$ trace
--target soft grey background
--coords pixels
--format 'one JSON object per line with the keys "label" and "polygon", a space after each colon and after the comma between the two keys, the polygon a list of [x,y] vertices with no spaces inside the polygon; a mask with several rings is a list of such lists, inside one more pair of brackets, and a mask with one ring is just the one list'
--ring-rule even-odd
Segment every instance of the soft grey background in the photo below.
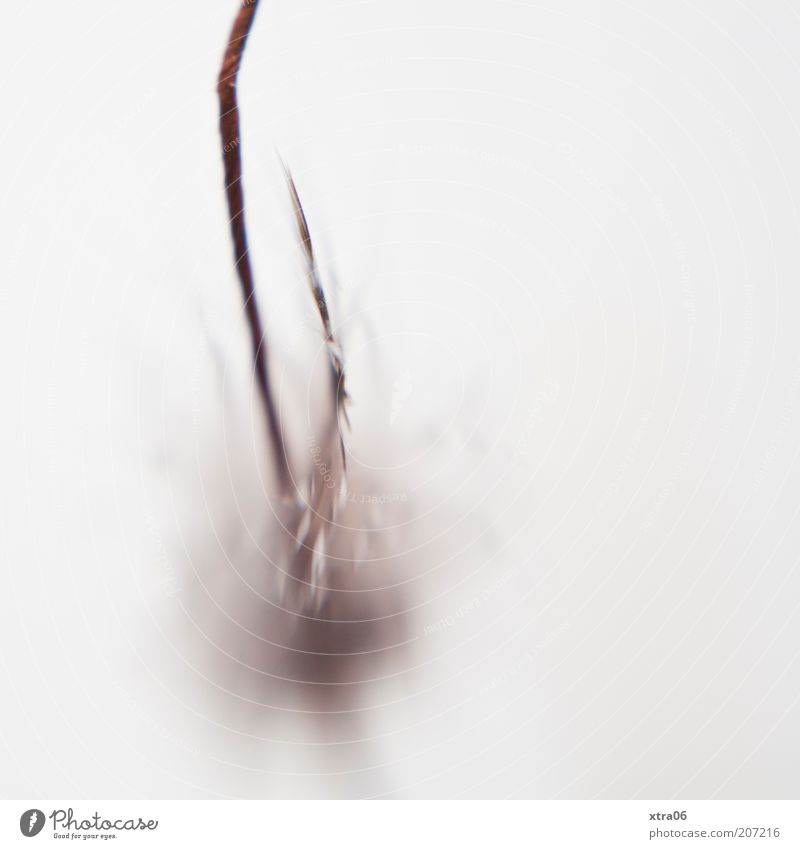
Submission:
{"label": "soft grey background", "polygon": [[406,589],[414,617],[406,661],[373,673],[354,726],[321,730],[299,711],[268,708],[270,678],[254,689],[228,671],[248,658],[207,659],[215,631],[192,614],[193,585],[224,584],[228,601],[248,595],[233,567],[264,521],[256,463],[267,464],[257,411],[251,415],[247,350],[228,244],[216,123],[215,76],[236,3],[147,2],[22,3],[4,11],[0,38],[2,114],[2,364],[0,793],[16,798],[239,796],[796,797],[800,789],[799,597],[800,247],[800,16],[789,2],[578,2],[262,0],[242,74],[243,150],[256,267],[285,408],[304,411],[305,350],[313,339],[275,149],[290,163],[307,209],[351,376],[352,462],[374,472],[411,512],[406,548],[425,542],[424,570]]}

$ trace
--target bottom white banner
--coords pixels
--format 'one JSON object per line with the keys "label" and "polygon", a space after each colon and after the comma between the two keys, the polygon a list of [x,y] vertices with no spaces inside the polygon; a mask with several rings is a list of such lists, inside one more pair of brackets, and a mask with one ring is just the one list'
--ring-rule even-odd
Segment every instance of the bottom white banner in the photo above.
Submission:
{"label": "bottom white banner", "polygon": [[800,846],[800,803],[793,801],[435,801],[327,802],[305,801],[140,801],[21,800],[0,802],[0,846],[30,845],[29,840],[66,843],[94,841],[121,847],[281,846],[420,847],[579,847],[712,846],[720,848],[754,846],[788,849]]}

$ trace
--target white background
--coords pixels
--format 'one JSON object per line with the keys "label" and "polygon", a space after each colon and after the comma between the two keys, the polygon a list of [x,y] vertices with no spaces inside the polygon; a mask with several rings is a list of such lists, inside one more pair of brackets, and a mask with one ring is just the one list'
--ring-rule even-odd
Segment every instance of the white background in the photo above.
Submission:
{"label": "white background", "polygon": [[248,353],[226,225],[213,85],[236,3],[20,4],[2,14],[1,350],[3,392],[0,539],[1,793],[24,799],[295,796],[651,798],[793,798],[798,792],[799,407],[800,141],[800,17],[788,2],[683,3],[263,0],[242,71],[243,152],[254,261],[283,406],[289,416],[306,410],[307,356],[319,340],[303,287],[276,149],[292,169],[307,212],[351,384],[350,462],[376,484],[369,492],[402,496],[404,513],[374,513],[379,526],[402,524],[389,544],[413,564],[401,598],[403,652],[354,672],[352,722],[337,724],[285,686],[295,671],[259,654],[258,611],[245,578],[270,527],[258,471],[269,465],[257,400],[250,398]]}

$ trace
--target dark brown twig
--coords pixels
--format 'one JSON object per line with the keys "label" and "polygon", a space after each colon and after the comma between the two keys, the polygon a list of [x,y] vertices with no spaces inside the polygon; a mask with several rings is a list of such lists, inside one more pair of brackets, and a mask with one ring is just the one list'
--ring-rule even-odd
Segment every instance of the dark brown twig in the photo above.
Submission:
{"label": "dark brown twig", "polygon": [[244,50],[258,5],[258,0],[244,0],[233,25],[225,52],[217,86],[220,108],[220,128],[225,175],[225,185],[236,268],[241,287],[251,338],[257,380],[265,405],[270,436],[275,452],[279,479],[284,488],[288,487],[290,475],[278,417],[270,389],[267,362],[267,353],[262,323],[255,295],[253,274],[249,256],[245,219],[240,143],[240,127],[236,84]]}

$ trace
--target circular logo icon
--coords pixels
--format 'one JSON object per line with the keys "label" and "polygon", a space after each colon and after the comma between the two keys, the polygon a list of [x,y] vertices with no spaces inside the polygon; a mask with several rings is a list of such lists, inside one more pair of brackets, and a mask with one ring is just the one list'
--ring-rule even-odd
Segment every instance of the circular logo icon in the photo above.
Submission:
{"label": "circular logo icon", "polygon": [[28,837],[32,837],[38,835],[43,828],[45,823],[45,815],[41,810],[33,808],[26,811],[20,816],[20,829],[22,834]]}

